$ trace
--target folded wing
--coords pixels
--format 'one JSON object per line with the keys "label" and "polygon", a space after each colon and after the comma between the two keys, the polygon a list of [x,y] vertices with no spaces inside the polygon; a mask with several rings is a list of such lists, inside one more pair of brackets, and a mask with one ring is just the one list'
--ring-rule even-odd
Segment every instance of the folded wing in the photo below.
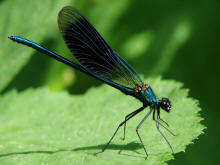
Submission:
{"label": "folded wing", "polygon": [[82,67],[83,67],[91,73],[95,75],[101,76],[103,79],[107,79],[108,81],[112,81],[118,84],[125,86],[129,88],[133,88],[138,85],[139,86],[143,85],[144,83],[135,70],[120,56],[114,51],[112,49],[106,42],[93,26],[89,23],[87,19],[80,14],[77,10],[73,8],[68,6],[63,8],[60,12],[58,16],[58,22],[59,28],[67,45],[71,52],[75,57]]}

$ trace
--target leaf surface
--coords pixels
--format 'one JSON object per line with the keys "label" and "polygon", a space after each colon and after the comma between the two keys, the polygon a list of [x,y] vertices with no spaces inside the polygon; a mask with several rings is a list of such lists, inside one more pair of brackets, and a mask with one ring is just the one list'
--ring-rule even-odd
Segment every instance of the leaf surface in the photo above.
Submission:
{"label": "leaf surface", "polygon": [[[35,165],[44,164],[74,164],[81,165],[104,164],[109,165],[113,164],[132,165],[137,165],[145,164],[153,165],[164,164],[173,157],[168,146],[157,130],[156,125],[151,116],[145,121],[140,130],[140,134],[143,140],[149,154],[148,160],[144,159],[145,155],[137,137],[135,129],[138,124],[144,116],[149,110],[148,108],[132,119],[127,125],[126,140],[121,140],[123,133],[123,127],[118,133],[109,148],[103,153],[94,156],[95,153],[101,150],[112,135],[120,122],[124,119],[125,115],[140,107],[141,103],[132,97],[126,96],[114,89],[105,85],[100,87],[89,89],[86,94],[79,96],[72,96],[64,92],[54,93],[44,88],[26,90],[20,93],[13,91],[7,93],[0,97],[0,164],[21,165],[31,164]],[[170,113],[161,112],[162,118],[169,123],[171,130],[179,136],[174,137],[161,128],[172,145],[175,153],[177,153],[185,150],[186,146],[203,133],[204,126],[200,122],[202,119],[199,114],[200,109],[197,100],[188,97],[187,89],[183,89],[181,84],[172,80],[163,80],[157,78],[144,81],[151,85],[158,97],[168,97],[172,102],[173,107]]]}
{"label": "leaf surface", "polygon": [[15,0],[7,0],[0,3],[0,37],[1,48],[0,53],[0,91],[5,88],[12,79],[20,70],[27,62],[30,58],[32,53],[36,51],[35,50],[19,45],[19,46],[8,39],[8,36],[15,35],[22,36],[34,41],[39,42],[43,41],[45,34],[48,34],[48,29],[52,23],[56,22],[56,17],[59,10],[59,6],[65,5],[67,0],[62,1],[62,3],[57,0],[46,0],[48,1],[41,0],[33,1],[19,0],[13,1]]}

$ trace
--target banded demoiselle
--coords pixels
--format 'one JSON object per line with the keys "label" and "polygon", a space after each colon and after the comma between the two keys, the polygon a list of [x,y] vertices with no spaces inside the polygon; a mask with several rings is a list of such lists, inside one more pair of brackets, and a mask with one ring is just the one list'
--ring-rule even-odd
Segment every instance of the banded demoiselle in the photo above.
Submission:
{"label": "banded demoiselle", "polygon": [[119,90],[126,95],[129,95],[135,97],[143,103],[142,107],[125,116],[125,120],[121,122],[112,136],[101,152],[104,152],[114,138],[120,127],[124,125],[124,140],[125,138],[126,122],[142,111],[149,106],[150,109],[145,116],[141,121],[136,128],[136,132],[147,157],[148,155],[146,149],[144,145],[141,137],[138,131],[143,122],[147,119],[149,115],[153,112],[153,120],[156,121],[156,128],[166,141],[173,153],[172,146],[161,131],[159,126],[163,127],[173,135],[175,136],[168,128],[164,126],[161,122],[165,123],[168,126],[166,122],[160,118],[160,107],[167,112],[170,112],[171,108],[171,104],[168,98],[158,99],[149,85],[145,84],[141,78],[131,65],[130,65],[116,52],[111,48],[103,38],[86,18],[80,14],[78,10],[72,7],[67,6],[62,9],[59,13],[58,18],[58,23],[60,31],[62,35],[67,46],[78,62],[79,64],[73,62],[41,46],[33,42],[21,37],[17,36],[10,36],[9,39],[17,42],[37,50],[38,51],[74,68],[107,84]]}

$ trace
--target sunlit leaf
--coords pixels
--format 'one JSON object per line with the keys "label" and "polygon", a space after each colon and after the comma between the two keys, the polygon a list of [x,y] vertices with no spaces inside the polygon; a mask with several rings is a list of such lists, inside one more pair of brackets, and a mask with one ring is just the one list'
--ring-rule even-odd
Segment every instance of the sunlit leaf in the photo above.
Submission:
{"label": "sunlit leaf", "polygon": [[[0,164],[20,164],[25,165],[31,164],[35,165],[44,164],[75,164],[79,165],[84,164],[107,164],[137,165],[146,164],[152,165],[167,164],[164,162],[173,158],[167,144],[157,131],[155,123],[150,116],[142,126],[140,132],[149,154],[148,160],[145,160],[145,155],[137,137],[135,129],[140,121],[148,111],[148,108],[136,117],[127,123],[127,135],[125,141],[121,140],[123,129],[119,131],[113,142],[105,152],[94,157],[94,154],[102,149],[113,133],[120,122],[123,121],[125,115],[140,107],[142,104],[132,97],[126,96],[111,87],[105,86],[90,89],[87,93],[81,96],[71,96],[65,92],[53,93],[45,89],[30,89],[20,93],[12,91],[0,97]],[[173,108],[171,113],[161,112],[162,118],[168,122],[172,131],[179,135],[174,137],[161,128],[172,145],[175,153],[184,151],[186,147],[203,132],[204,126],[200,124],[201,118],[198,112],[200,111],[197,100],[188,97],[188,91],[182,88],[180,83],[169,80],[149,79],[145,81],[152,85],[155,92],[159,97],[169,97],[172,102]]]}
{"label": "sunlit leaf", "polygon": [[1,48],[0,53],[0,90],[4,89],[4,88],[12,79],[26,63],[30,58],[30,54],[34,52],[34,50],[25,48],[26,47],[19,46],[11,42],[8,38],[8,36],[15,35],[20,35],[29,39],[34,40],[37,42],[43,41],[45,34],[48,34],[48,29],[50,24],[56,22],[56,17],[58,12],[60,8],[59,5],[63,5],[67,4],[68,0],[60,2],[57,0],[46,0],[48,1],[41,0],[33,1],[19,0],[13,1],[15,0],[7,0],[0,3],[0,37]]}

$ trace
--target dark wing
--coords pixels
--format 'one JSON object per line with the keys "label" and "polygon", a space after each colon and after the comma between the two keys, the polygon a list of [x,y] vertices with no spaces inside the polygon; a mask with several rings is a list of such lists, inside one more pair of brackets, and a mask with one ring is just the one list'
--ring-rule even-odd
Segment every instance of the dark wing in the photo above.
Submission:
{"label": "dark wing", "polygon": [[133,88],[138,85],[143,85],[144,83],[135,70],[121,57],[115,52],[111,48],[93,26],[89,23],[87,19],[80,14],[76,9],[67,6],[63,8],[60,12],[58,16],[58,22],[59,28],[68,47],[79,63],[87,70],[91,73],[95,75],[101,76],[103,78],[121,85],[131,88]]}

